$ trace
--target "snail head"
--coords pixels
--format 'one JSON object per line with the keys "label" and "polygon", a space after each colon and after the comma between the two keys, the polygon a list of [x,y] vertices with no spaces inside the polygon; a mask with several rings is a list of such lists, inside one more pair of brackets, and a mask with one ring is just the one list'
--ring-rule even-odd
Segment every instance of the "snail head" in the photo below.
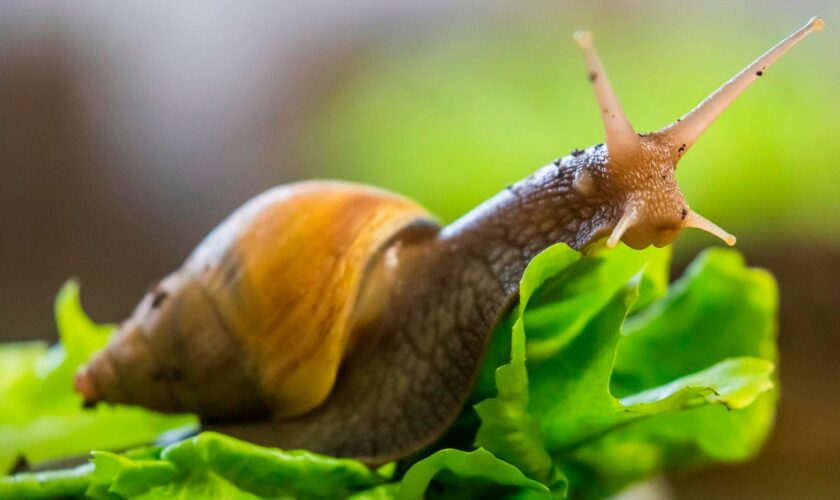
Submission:
{"label": "snail head", "polygon": [[584,192],[595,189],[607,195],[602,199],[615,200],[615,206],[608,207],[611,214],[610,223],[605,229],[609,234],[607,245],[612,247],[623,241],[630,247],[639,249],[652,245],[660,247],[671,243],[683,228],[692,227],[706,231],[720,238],[729,245],[734,245],[736,238],[690,209],[676,181],[675,170],[679,161],[711,123],[753,82],[763,75],[770,66],[788,50],[810,33],[821,30],[824,24],[822,18],[814,17],[804,26],[777,44],[729,80],[691,111],[673,123],[655,132],[640,134],[636,132],[623,112],[592,42],[592,35],[587,32],[576,32],[575,39],[583,52],[589,79],[593,86],[600,110],[605,133],[605,148],[596,146],[595,156],[601,158],[597,163],[599,168],[585,169],[576,174],[575,183],[585,185]]}

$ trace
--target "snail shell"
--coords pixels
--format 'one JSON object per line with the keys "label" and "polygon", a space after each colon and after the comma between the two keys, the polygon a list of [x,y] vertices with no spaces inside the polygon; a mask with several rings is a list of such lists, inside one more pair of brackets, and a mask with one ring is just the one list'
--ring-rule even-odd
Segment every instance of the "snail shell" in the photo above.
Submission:
{"label": "snail shell", "polygon": [[195,412],[210,420],[246,419],[268,414],[281,417],[303,414],[321,403],[329,394],[345,351],[350,347],[360,291],[372,258],[403,230],[417,224],[434,224],[427,211],[411,200],[375,188],[340,182],[306,182],[276,187],[247,202],[204,239],[179,270],[152,288],[107,348],[77,375],[77,386],[87,401],[130,402],[165,412]]}

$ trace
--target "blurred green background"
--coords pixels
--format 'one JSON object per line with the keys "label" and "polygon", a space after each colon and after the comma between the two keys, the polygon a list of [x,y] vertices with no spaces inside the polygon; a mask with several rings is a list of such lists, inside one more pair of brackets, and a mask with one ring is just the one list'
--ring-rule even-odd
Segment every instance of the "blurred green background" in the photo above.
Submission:
{"label": "blurred green background", "polygon": [[[749,261],[772,269],[780,281],[783,398],[778,428],[765,454],[754,463],[670,481],[674,498],[834,498],[840,490],[840,393],[835,389],[840,376],[840,172],[836,119],[840,114],[840,5],[837,1],[769,2],[691,2],[407,1],[363,0],[234,5],[212,2],[162,3],[55,2],[46,4],[14,0],[0,4],[0,340],[55,339],[50,301],[69,275],[81,279],[83,302],[97,321],[120,321],[149,284],[175,268],[202,236],[240,203],[272,185],[304,178],[340,178],[379,185],[414,197],[448,222],[502,188],[561,155],[604,140],[597,110],[572,33],[580,28],[590,29],[625,111],[638,131],[656,130],[680,116],[761,53],[818,13],[826,19],[826,28],[791,51],[722,115],[678,166],[677,176],[691,207],[735,234]],[[721,243],[698,231],[688,231],[678,241],[675,273],[701,248]]]}
{"label": "blurred green background", "polygon": [[[766,12],[758,23],[752,10],[687,9],[681,2],[657,10],[616,3],[608,7],[552,7],[473,25],[461,25],[422,40],[411,38],[400,43],[376,45],[357,61],[350,73],[328,91],[301,133],[303,162],[325,176],[359,179],[410,194],[450,221],[511,182],[573,149],[604,141],[596,105],[572,33],[582,25],[594,30],[603,61],[628,115],[638,131],[657,130],[682,115],[747,64],[811,16],[790,11]],[[678,178],[691,205],[737,234],[749,234],[743,243],[757,246],[795,235],[810,243],[840,243],[840,183],[832,149],[840,146],[832,122],[840,112],[837,85],[840,80],[840,65],[826,63],[835,59],[836,39],[830,29],[797,47],[723,115],[679,165]]]}

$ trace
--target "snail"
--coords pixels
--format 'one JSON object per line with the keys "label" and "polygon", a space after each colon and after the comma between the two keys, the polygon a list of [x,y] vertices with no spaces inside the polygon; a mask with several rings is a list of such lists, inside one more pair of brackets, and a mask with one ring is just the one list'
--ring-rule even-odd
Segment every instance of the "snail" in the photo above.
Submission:
{"label": "snail", "polygon": [[494,326],[517,300],[519,282],[527,264],[538,252],[559,241],[584,252],[603,239],[610,248],[622,242],[635,249],[669,245],[685,227],[703,229],[733,246],[736,238],[689,208],[674,178],[677,163],[718,115],[787,50],[824,23],[815,17],[732,78],[686,115],[655,133],[638,134],[626,118],[587,32],[576,34],[601,113],[606,142],[562,157],[505,189],[448,226],[442,226],[425,209],[407,198],[371,187],[342,182],[310,181],[276,187],[255,197],[233,213],[205,238],[180,268],[152,288],[118,330],[110,344],[76,372],[75,387],[88,405],[104,402],[139,405],[163,412],[190,412],[200,415],[203,424],[262,444],[356,458],[374,464],[402,458],[434,442],[451,425],[468,398]]}

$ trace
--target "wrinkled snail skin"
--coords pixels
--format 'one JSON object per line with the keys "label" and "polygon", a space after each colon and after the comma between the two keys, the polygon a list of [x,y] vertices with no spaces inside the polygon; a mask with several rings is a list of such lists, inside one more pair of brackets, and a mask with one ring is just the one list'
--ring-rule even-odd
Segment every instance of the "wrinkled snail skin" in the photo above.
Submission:
{"label": "wrinkled snail skin", "polygon": [[452,423],[469,397],[494,326],[516,301],[519,282],[530,259],[549,246],[560,242],[586,252],[604,238],[608,247],[621,241],[633,248],[668,245],[686,227],[700,228],[734,245],[734,237],[689,208],[674,178],[677,162],[721,111],[786,51],[809,33],[822,28],[822,19],[815,18],[749,65],[683,118],[655,133],[637,134],[624,115],[587,32],[577,35],[601,112],[606,142],[583,150],[576,150],[506,189],[444,228],[419,205],[398,195],[351,183],[316,181],[281,186],[261,194],[237,210],[198,246],[180,269],[153,287],[105,349],[77,373],[75,386],[89,405],[101,401],[141,405],[164,412],[194,412],[206,426],[266,445],[352,457],[374,464],[404,457],[436,441]]}

